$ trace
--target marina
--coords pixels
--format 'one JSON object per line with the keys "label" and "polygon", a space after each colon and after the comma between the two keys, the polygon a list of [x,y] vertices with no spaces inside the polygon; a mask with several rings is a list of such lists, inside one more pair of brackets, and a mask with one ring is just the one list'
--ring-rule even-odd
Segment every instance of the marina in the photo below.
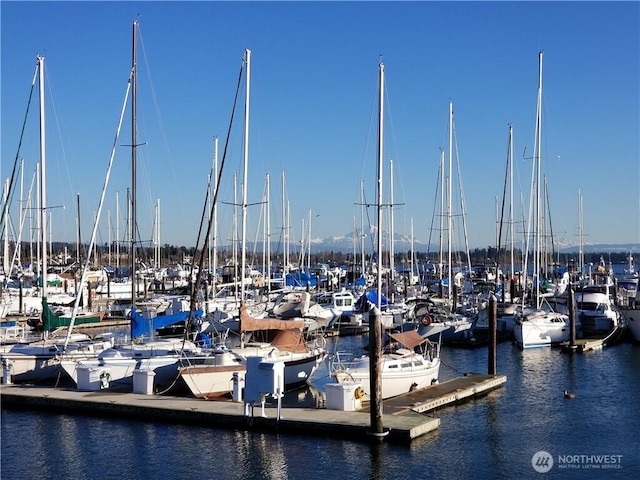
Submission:
{"label": "marina", "polygon": [[[637,58],[638,31],[636,4],[593,5],[588,12],[550,5],[454,5],[427,2],[330,5],[262,4],[243,6],[196,3],[187,7],[150,3],[132,19],[129,5],[38,5],[20,1],[3,10],[5,74],[3,96],[3,184],[0,268],[0,472],[3,480],[66,478],[113,480],[218,478],[240,480],[540,478],[635,478],[640,470],[640,376],[640,295],[637,262],[637,188],[611,188],[605,203],[602,186],[628,176],[636,169],[637,74],[619,59]],[[465,29],[464,43],[445,41],[451,24]],[[608,103],[591,96],[591,84],[609,88]]]}

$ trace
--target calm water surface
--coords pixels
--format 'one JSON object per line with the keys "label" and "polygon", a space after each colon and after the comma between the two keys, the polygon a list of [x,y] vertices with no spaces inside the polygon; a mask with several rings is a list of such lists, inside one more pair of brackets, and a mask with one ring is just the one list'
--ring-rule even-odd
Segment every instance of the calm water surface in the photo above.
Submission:
{"label": "calm water surface", "polygon": [[[497,360],[498,372],[508,377],[505,385],[485,396],[457,406],[444,408],[433,414],[441,420],[440,428],[408,445],[379,445],[329,438],[231,431],[212,428],[1,409],[1,479],[8,480],[65,478],[130,480],[149,479],[370,479],[559,478],[637,478],[640,471],[640,346],[628,343],[608,347],[601,351],[570,355],[551,349],[521,351],[509,343],[498,345]],[[487,353],[485,349],[442,348],[441,381],[466,372],[486,373]],[[287,395],[286,404],[299,398],[312,403],[329,380],[325,366],[314,375],[313,386]],[[548,452],[554,463],[547,473],[539,473],[532,467],[532,459],[538,451]],[[364,344],[366,337],[332,339],[328,346],[330,351],[346,349]],[[609,465],[593,464],[606,455],[617,462]],[[566,400],[561,393],[565,388],[576,393],[576,399]]]}

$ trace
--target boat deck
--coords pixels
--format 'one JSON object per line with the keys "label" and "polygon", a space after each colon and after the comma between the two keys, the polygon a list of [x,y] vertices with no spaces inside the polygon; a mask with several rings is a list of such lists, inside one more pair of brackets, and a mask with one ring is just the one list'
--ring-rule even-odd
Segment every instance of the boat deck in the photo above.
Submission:
{"label": "boat deck", "polygon": [[[331,436],[353,440],[368,440],[372,438],[370,434],[371,417],[367,401],[358,411],[345,411],[322,408],[304,408],[292,406],[281,406],[279,419],[277,402],[270,398],[265,405],[263,417],[261,406],[256,404],[252,414],[245,415],[245,403],[228,400],[207,400],[179,397],[116,392],[107,390],[91,391],[80,391],[76,389],[9,384],[0,386],[0,398],[4,408],[21,408],[78,414],[108,416],[140,420],[185,423],[246,430],[262,430],[311,435]],[[408,443],[440,427],[440,420],[421,413],[465,399],[500,386],[507,380],[505,376],[470,374],[462,377],[383,401],[383,423],[386,433],[385,442]]]}

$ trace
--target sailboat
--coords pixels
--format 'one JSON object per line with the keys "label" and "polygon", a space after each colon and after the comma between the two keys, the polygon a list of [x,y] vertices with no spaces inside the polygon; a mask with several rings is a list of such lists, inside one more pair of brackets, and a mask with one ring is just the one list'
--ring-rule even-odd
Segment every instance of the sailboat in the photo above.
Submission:
{"label": "sailboat", "polygon": [[[546,347],[568,341],[570,337],[570,328],[568,315],[556,311],[545,301],[540,292],[541,252],[541,209],[540,205],[541,157],[542,86],[542,65],[543,53],[539,51],[539,67],[537,113],[535,133],[533,176],[532,181],[532,190],[535,186],[536,191],[531,197],[534,203],[533,208],[533,278],[534,282],[533,305],[520,305],[515,317],[514,332],[515,341],[521,349],[541,347]],[[576,329],[579,330],[579,320],[576,318]],[[525,272],[527,271],[525,262]]]}
{"label": "sailboat", "polygon": [[[216,345],[208,357],[194,365],[187,365],[180,368],[180,376],[196,398],[209,398],[230,393],[232,389],[232,376],[234,372],[239,381],[243,381],[246,371],[247,356],[258,356],[270,361],[284,361],[284,389],[291,389],[306,382],[323,360],[326,352],[322,345],[308,344],[302,333],[306,322],[296,319],[254,318],[248,313],[245,301],[245,283],[241,282],[239,317],[239,331],[242,339],[240,345],[229,348],[224,344]],[[245,79],[245,96],[244,171],[242,209],[242,223],[241,272],[246,270],[246,220],[247,194],[249,102],[250,70],[251,51],[247,49],[243,59]],[[246,335],[255,337],[260,333],[269,334],[262,342],[251,338],[249,342],[244,340]]]}
{"label": "sailboat", "polygon": [[180,375],[195,398],[207,398],[225,395],[231,392],[233,373],[237,374],[239,381],[244,381],[248,357],[261,357],[269,361],[284,361],[284,389],[289,390],[305,384],[324,359],[326,351],[320,343],[315,341],[307,342],[302,332],[305,326],[304,320],[285,320],[273,318],[256,319],[248,314],[246,305],[242,304],[240,308],[240,316],[241,334],[256,335],[260,333],[266,333],[265,341],[253,340],[236,347],[228,348],[225,344],[216,345],[209,356],[197,364],[180,367]]}
{"label": "sailboat", "polygon": [[497,238],[498,259],[502,250],[502,234],[504,223],[504,209],[507,197],[507,188],[509,193],[508,214],[508,238],[510,263],[507,277],[512,288],[507,288],[506,282],[502,282],[499,277],[492,282],[474,282],[474,293],[478,291],[476,299],[485,304],[483,308],[478,309],[478,316],[474,330],[474,338],[479,339],[489,338],[489,312],[488,307],[490,295],[495,295],[498,301],[497,306],[497,328],[498,338],[502,340],[512,337],[513,333],[514,315],[516,311],[517,304],[514,274],[515,274],[513,204],[513,156],[514,142],[513,127],[509,124],[508,131],[508,145],[504,187],[502,202],[502,213],[498,219],[499,231]]}
{"label": "sailboat", "polygon": [[[85,360],[95,357],[98,353],[110,348],[113,344],[111,338],[104,338],[100,340],[91,340],[88,335],[80,333],[71,333],[70,318],[55,318],[47,303],[47,282],[43,281],[42,287],[43,319],[45,326],[45,339],[29,343],[16,343],[7,351],[2,353],[1,358],[3,363],[9,365],[12,381],[18,382],[33,382],[55,378],[60,372],[60,354],[64,351],[68,357],[77,360]],[[36,74],[39,79],[40,100],[40,123],[41,195],[41,237],[44,246],[47,238],[46,199],[46,155],[44,77],[44,57],[38,55]],[[47,278],[47,261],[46,248],[43,248],[42,265],[43,279]],[[65,330],[58,329],[49,334],[48,330],[56,327],[55,322],[69,327]]]}
{"label": "sailboat", "polygon": [[[454,120],[453,103],[450,102],[448,115],[449,135],[449,158],[448,175],[446,175],[445,152],[441,149],[439,170],[441,223],[440,228],[440,256],[438,272],[438,280],[431,285],[439,295],[417,301],[413,310],[414,322],[407,324],[404,329],[415,328],[420,335],[431,340],[439,339],[442,344],[472,339],[478,315],[461,312],[458,306],[463,303],[460,298],[465,286],[465,274],[461,271],[455,272],[453,264],[453,248],[452,241],[454,236],[453,213],[453,183],[454,135]],[[463,215],[463,223],[466,239],[466,227]],[[446,248],[444,236],[446,232]],[[467,259],[469,257],[467,244]]]}
{"label": "sailboat", "polygon": [[[383,399],[428,386],[438,381],[440,365],[439,344],[433,343],[420,335],[414,329],[402,333],[390,334],[394,342],[387,344],[380,354],[381,362],[380,378],[381,382],[381,394]],[[330,359],[329,369],[332,377],[339,383],[356,382],[360,383],[365,395],[371,397],[371,354],[355,355],[350,352],[337,352]],[[380,257],[382,249],[382,230],[381,226],[382,216],[382,181],[384,101],[384,63],[379,63],[379,107],[377,193],[378,224],[377,229],[377,248]],[[377,308],[379,312],[382,299],[382,272],[378,267],[377,276]]]}
{"label": "sailboat", "polygon": [[[87,382],[88,389],[99,388],[103,389],[115,386],[133,384],[133,375],[136,370],[154,371],[156,387],[172,384],[178,378],[178,367],[183,356],[189,356],[194,359],[202,354],[201,348],[192,341],[185,338],[169,338],[153,339],[156,329],[179,322],[183,322],[189,318],[204,313],[201,309],[194,311],[180,311],[166,315],[146,317],[140,314],[135,308],[136,292],[136,281],[131,284],[131,297],[133,307],[131,313],[131,343],[122,345],[114,345],[102,352],[95,358],[79,362],[74,359],[63,359],[60,364],[74,381],[79,381],[79,372],[104,376],[105,382]],[[135,192],[135,173],[137,136],[136,131],[136,74],[137,70],[136,43],[138,24],[137,20],[133,25],[133,50],[132,67],[130,80],[132,112],[132,178]],[[135,194],[132,194],[132,220],[131,271],[134,272],[136,263],[135,256],[136,237]]]}
{"label": "sailboat", "polygon": [[618,277],[616,283],[617,283],[618,295],[620,299],[620,303],[624,305],[628,304],[630,301],[635,300],[638,290],[639,277],[638,273],[635,269],[633,256],[630,251],[627,258],[628,266],[624,271],[622,275]]}

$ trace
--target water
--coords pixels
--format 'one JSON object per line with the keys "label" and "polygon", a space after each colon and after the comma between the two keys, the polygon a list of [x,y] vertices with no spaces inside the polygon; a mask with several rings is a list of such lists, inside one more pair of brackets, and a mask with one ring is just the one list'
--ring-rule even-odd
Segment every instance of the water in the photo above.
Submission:
{"label": "water", "polygon": [[[608,347],[601,351],[570,355],[560,353],[558,349],[541,349],[522,352],[510,343],[501,343],[497,351],[498,373],[508,375],[506,385],[483,397],[437,411],[434,415],[442,420],[440,428],[408,445],[380,444],[302,435],[241,432],[204,427],[1,409],[1,478],[5,480],[62,478],[132,480],[157,478],[186,480],[208,478],[231,479],[370,479],[531,478],[635,478],[640,469],[640,345],[626,343]],[[486,349],[469,350],[444,347],[442,353],[441,381],[465,372],[485,373],[488,369]],[[313,376],[314,387],[287,394],[286,403],[299,399],[311,404],[329,379],[324,366]],[[555,462],[547,474],[536,473],[532,465],[532,458],[539,451],[549,452]],[[364,344],[367,337],[345,337],[328,341],[330,351],[347,349]],[[605,455],[620,461],[605,468],[593,462]],[[563,389],[576,393],[575,400],[564,399]]]}

